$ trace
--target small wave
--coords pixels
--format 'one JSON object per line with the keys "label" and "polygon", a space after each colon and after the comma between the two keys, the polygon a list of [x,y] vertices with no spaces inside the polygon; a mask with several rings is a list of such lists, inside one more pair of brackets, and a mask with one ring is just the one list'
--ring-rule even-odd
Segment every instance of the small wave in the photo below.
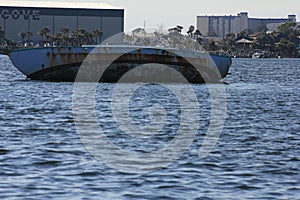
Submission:
{"label": "small wave", "polygon": [[0,149],[0,155],[5,155],[9,153],[10,151],[11,150],[4,149]]}

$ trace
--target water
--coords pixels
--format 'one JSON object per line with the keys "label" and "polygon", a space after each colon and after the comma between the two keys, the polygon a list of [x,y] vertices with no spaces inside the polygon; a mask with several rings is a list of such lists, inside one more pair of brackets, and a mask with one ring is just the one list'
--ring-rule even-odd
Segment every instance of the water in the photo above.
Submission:
{"label": "water", "polygon": [[[226,78],[227,110],[225,125],[222,134],[212,152],[206,158],[199,158],[198,153],[209,125],[210,111],[210,100],[207,89],[204,85],[192,85],[199,99],[201,119],[199,128],[193,142],[180,158],[163,168],[144,174],[125,173],[110,167],[102,161],[94,157],[87,149],[76,130],[72,108],[73,83],[51,83],[25,80],[24,76],[15,69],[5,57],[0,57],[0,64],[0,169],[0,199],[7,199],[141,199],[300,199],[300,108],[300,59],[265,59],[261,60],[245,59],[234,59],[230,75]],[[149,106],[160,104],[157,110],[164,110],[166,113],[153,113],[159,117],[166,114],[165,123],[160,134],[146,138],[130,137],[120,132],[109,108],[110,102],[105,98],[111,94],[112,84],[102,84],[97,89],[97,104],[97,119],[113,143],[129,151],[140,152],[150,152],[162,148],[175,137],[174,131],[178,129],[181,118],[178,100],[169,90],[155,85],[148,85],[134,94],[130,101],[135,106],[129,107],[133,123],[146,128],[151,121]],[[182,90],[183,95],[189,98],[189,94]]]}

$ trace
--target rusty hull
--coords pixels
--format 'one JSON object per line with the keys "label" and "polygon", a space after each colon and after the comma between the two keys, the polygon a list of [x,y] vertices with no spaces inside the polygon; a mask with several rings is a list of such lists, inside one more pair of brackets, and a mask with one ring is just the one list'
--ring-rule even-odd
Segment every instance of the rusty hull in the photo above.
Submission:
{"label": "rusty hull", "polygon": [[[125,74],[131,70],[140,66],[145,65],[152,66],[143,72],[136,73],[136,76],[142,76],[140,77],[132,77],[132,80],[146,81],[153,80],[159,81],[158,79],[169,82],[178,81],[178,77],[171,78],[176,74],[165,74],[165,68],[160,67],[162,64],[168,66],[180,73],[191,83],[216,82],[226,76],[229,66],[222,71],[216,67],[212,67],[212,60],[204,57],[185,58],[172,52],[161,49],[150,49],[151,53],[147,53],[145,49],[139,48],[129,52],[123,53],[113,52],[113,50],[109,48],[79,48],[66,47],[62,48],[41,48],[41,50],[33,49],[31,53],[37,57],[37,61],[33,63],[37,66],[27,74],[28,77],[35,80],[58,81],[75,81],[78,72],[81,66],[89,65],[85,73],[84,78],[81,78],[80,81],[95,81],[95,78],[91,77],[96,73],[103,75],[96,80],[103,82],[117,82]],[[29,56],[30,50],[27,50]]]}

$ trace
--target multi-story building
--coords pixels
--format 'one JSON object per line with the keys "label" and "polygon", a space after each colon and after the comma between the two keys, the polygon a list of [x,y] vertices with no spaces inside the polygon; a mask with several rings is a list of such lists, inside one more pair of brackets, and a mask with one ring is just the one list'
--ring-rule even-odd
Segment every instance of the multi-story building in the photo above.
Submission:
{"label": "multi-story building", "polygon": [[270,23],[278,23],[283,22],[296,21],[296,15],[288,15],[288,18],[276,18],[278,19],[270,18],[266,19],[260,18],[249,18],[247,12],[242,12],[235,16],[198,16],[197,19],[197,29],[205,36],[210,36],[223,37],[228,34],[231,33],[238,33],[246,29],[249,29],[254,30],[258,27],[265,26]]}

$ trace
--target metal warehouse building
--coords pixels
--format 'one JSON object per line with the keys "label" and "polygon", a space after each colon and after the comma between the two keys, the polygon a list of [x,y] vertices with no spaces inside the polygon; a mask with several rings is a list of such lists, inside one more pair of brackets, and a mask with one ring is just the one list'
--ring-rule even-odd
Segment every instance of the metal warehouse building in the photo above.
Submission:
{"label": "metal warehouse building", "polygon": [[111,5],[102,3],[92,3],[60,2],[16,1],[0,0],[0,26],[5,32],[6,37],[19,42],[22,39],[17,35],[21,32],[33,32],[32,40],[42,40],[42,37],[37,34],[42,28],[48,27],[50,30],[50,34],[55,34],[61,31],[61,29],[67,27],[71,33],[74,29],[84,29],[89,32],[99,29],[103,32],[102,40],[124,31],[124,9],[115,7]]}

